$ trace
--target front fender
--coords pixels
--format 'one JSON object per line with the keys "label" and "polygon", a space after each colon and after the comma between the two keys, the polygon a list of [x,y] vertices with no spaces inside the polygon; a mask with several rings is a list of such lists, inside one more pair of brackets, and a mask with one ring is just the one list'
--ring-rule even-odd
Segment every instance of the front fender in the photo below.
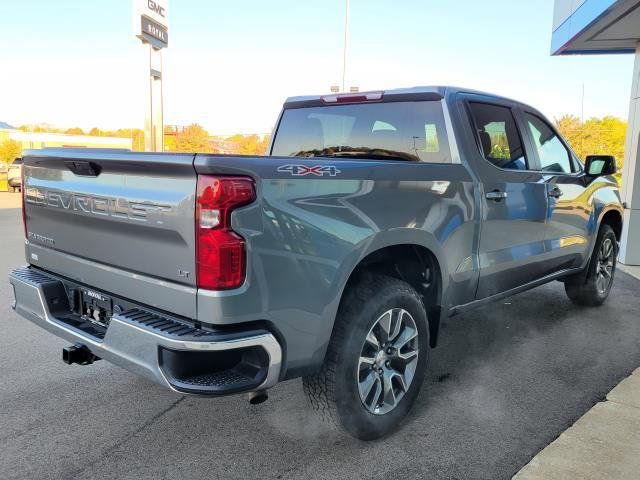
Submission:
{"label": "front fender", "polygon": [[590,234],[588,254],[585,259],[583,266],[586,270],[592,256],[596,243],[598,233],[604,217],[611,212],[617,212],[620,216],[622,222],[624,211],[617,183],[613,177],[603,177],[595,180],[588,188],[593,189],[591,202],[593,206],[592,214],[590,220]]}

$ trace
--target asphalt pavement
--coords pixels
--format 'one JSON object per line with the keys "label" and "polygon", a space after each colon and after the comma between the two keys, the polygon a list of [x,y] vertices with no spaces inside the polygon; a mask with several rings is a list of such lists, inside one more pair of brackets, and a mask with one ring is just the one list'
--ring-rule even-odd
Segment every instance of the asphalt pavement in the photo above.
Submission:
{"label": "asphalt pavement", "polygon": [[[608,304],[598,309],[577,308],[569,302],[560,283],[553,283],[449,320],[442,330],[440,345],[431,354],[429,374],[415,410],[399,432],[380,441],[365,443],[333,432],[316,419],[307,406],[299,379],[273,387],[268,402],[252,407],[243,396],[212,399],[182,397],[103,361],[90,366],[68,366],[61,362],[61,349],[67,344],[17,316],[11,309],[11,286],[0,278],[0,479],[57,478],[174,479],[361,479],[505,479],[510,477],[640,365],[640,281],[619,271]],[[0,273],[24,263],[21,217],[18,209],[0,209]]]}

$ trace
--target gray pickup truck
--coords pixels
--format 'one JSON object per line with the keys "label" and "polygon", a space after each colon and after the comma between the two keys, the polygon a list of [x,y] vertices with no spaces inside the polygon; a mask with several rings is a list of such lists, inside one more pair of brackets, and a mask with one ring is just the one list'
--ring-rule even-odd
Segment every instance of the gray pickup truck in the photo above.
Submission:
{"label": "gray pickup truck", "polygon": [[24,216],[27,265],[9,274],[15,293],[15,310],[22,316],[73,344],[62,351],[66,363],[89,364],[100,357],[180,393],[213,396],[248,392],[254,404],[266,399],[266,390],[283,380],[301,377],[313,410],[361,440],[380,437],[396,428],[414,403],[424,378],[429,350],[436,346],[440,327],[448,316],[559,279],[573,303],[597,307],[605,301],[612,285],[623,216],[612,156],[592,156],[583,165],[543,115],[525,104],[483,93],[448,87],[426,87],[388,91],[289,98],[279,117],[268,156],[151,153],[82,149],[57,149],[29,152],[24,159]]}

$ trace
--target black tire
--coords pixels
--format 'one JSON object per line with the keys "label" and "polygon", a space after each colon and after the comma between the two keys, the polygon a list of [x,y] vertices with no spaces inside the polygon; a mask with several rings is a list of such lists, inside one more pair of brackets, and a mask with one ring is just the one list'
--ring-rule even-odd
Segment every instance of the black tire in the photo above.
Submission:
{"label": "black tire", "polygon": [[[565,290],[568,296],[573,303],[580,306],[588,306],[593,307],[602,305],[608,297],[612,286],[615,273],[618,250],[618,243],[613,229],[608,224],[602,224],[599,230],[598,235],[590,261],[587,267],[586,275],[583,273],[565,280]],[[602,268],[603,252],[603,245],[606,249],[606,245],[611,245],[612,250],[611,253],[610,269],[605,267],[605,272],[610,270],[608,278],[605,273],[601,274],[606,277],[606,287],[602,289],[602,284],[598,284]]]}
{"label": "black tire", "polygon": [[[316,411],[330,424],[362,440],[371,440],[379,438],[397,429],[412,407],[418,394],[425,375],[429,346],[429,330],[425,308],[418,293],[408,284],[400,280],[382,275],[368,275],[346,291],[338,312],[332,336],[322,368],[318,373],[303,378],[303,386],[312,409]],[[378,327],[380,321],[389,311],[396,312],[401,324],[403,318],[414,321],[417,337],[411,341],[411,355],[417,348],[417,359],[410,368],[416,368],[405,391],[392,377],[388,383],[393,391],[398,387],[398,401],[394,392],[391,396],[396,406],[386,413],[371,413],[370,408],[375,409],[377,390],[373,391],[369,407],[365,406],[359,388],[362,376],[372,375],[376,382],[375,387],[384,388],[386,376],[372,364],[370,373],[366,368],[362,369],[361,355],[372,345],[364,340]],[[414,330],[402,327],[403,335]],[[405,369],[402,376],[402,382],[408,377]],[[389,331],[394,322],[390,316]],[[378,400],[385,401],[384,392]],[[401,347],[394,351],[398,353],[405,347]],[[392,351],[393,346],[383,353]],[[392,337],[387,345],[392,345]],[[384,365],[391,366],[388,360]],[[384,372],[391,372],[390,368]]]}

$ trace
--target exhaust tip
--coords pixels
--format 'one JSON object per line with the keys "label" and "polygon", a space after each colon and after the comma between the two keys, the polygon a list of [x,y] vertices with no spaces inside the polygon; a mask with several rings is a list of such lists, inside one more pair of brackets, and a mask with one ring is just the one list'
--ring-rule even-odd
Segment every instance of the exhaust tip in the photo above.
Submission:
{"label": "exhaust tip", "polygon": [[251,392],[249,395],[249,403],[252,405],[257,405],[263,403],[268,399],[268,395],[266,391],[260,391],[256,392]]}

